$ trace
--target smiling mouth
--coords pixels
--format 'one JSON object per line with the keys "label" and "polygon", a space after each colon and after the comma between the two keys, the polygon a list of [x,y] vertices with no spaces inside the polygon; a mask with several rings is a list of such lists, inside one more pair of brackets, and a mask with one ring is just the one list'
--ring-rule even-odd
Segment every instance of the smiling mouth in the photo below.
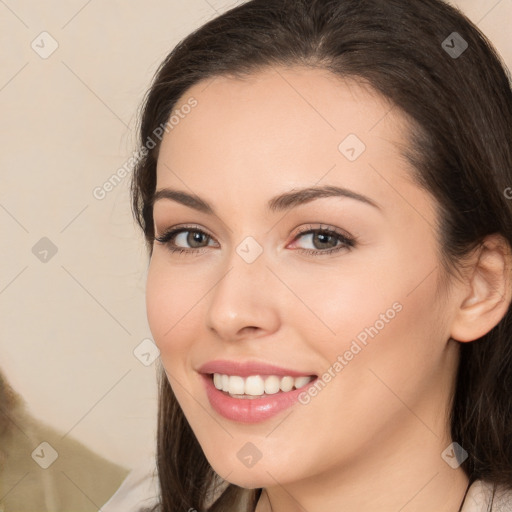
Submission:
{"label": "smiling mouth", "polygon": [[248,399],[256,399],[278,394],[285,393],[302,388],[316,378],[316,376],[301,376],[297,377],[289,376],[267,375],[253,375],[246,377],[216,373],[208,374],[216,389],[233,398]]}

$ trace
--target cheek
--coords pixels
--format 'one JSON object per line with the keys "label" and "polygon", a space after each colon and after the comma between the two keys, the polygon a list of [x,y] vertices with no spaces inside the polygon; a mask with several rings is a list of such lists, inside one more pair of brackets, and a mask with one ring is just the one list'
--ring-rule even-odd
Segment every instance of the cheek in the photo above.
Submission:
{"label": "cheek", "polygon": [[398,393],[403,401],[409,404],[415,404],[427,389],[434,387],[437,373],[442,364],[447,336],[446,314],[441,310],[436,293],[437,272],[435,272],[412,292],[407,280],[394,282],[386,294],[369,293],[367,297],[356,293],[357,301],[343,311],[343,322],[338,323],[338,342],[329,345],[328,360],[333,364],[341,354],[342,360],[335,373],[339,376],[325,395],[326,403],[331,399],[334,404],[340,395],[344,397],[344,406],[353,411],[353,418],[369,417],[367,423],[378,425],[385,418],[391,418],[400,411],[400,402],[395,403],[394,391]]}
{"label": "cheek", "polygon": [[407,372],[418,373],[418,367],[428,373],[440,358],[447,336],[447,312],[443,311],[436,293],[436,282],[439,270],[434,255],[424,247],[422,251],[409,251],[407,258],[395,250],[380,253],[379,258],[369,259],[362,265],[350,265],[347,259],[345,270],[342,265],[337,272],[298,280],[294,292],[311,308],[311,312],[300,306],[289,310],[290,322],[295,325],[300,325],[304,338],[329,366],[335,363],[341,354],[352,369],[345,373],[356,379],[366,379],[367,386],[376,377],[368,371],[368,367],[381,368],[390,374],[402,375],[406,379]]}
{"label": "cheek", "polygon": [[380,320],[380,315],[391,309],[389,316],[394,316],[393,304],[401,299],[401,288],[399,280],[393,278],[386,270],[386,265],[382,258],[376,264],[369,261],[362,264],[358,262],[358,255],[340,261],[339,265],[313,269],[307,268],[281,267],[278,273],[284,282],[293,284],[293,296],[289,296],[290,306],[283,311],[289,318],[283,317],[283,322],[300,328],[298,335],[322,348],[327,347],[343,350],[347,342],[376,322]]}
{"label": "cheek", "polygon": [[154,253],[149,267],[146,285],[146,309],[149,326],[155,342],[162,354],[162,358],[165,364],[166,356],[169,351],[178,352],[186,349],[187,337],[183,335],[184,331],[191,328],[190,322],[194,315],[194,307],[198,306],[201,295],[196,280],[186,279],[187,272],[173,269],[166,265],[162,255]]}

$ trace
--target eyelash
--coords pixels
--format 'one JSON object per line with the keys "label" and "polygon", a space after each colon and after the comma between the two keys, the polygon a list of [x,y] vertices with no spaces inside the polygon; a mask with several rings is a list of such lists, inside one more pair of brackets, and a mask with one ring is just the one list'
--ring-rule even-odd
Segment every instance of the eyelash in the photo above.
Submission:
{"label": "eyelash", "polygon": [[356,239],[334,228],[327,226],[314,227],[311,225],[306,227],[300,228],[294,238],[294,242],[300,237],[309,234],[325,234],[329,236],[333,236],[341,243],[336,247],[326,250],[300,249],[294,249],[300,252],[312,255],[327,255],[336,253],[342,250],[350,250],[356,246]]}
{"label": "eyelash", "polygon": [[183,232],[187,232],[187,231],[199,233],[207,237],[208,238],[212,238],[207,233],[196,226],[180,226],[182,227],[172,228],[165,232],[161,235],[157,237],[155,235],[154,240],[166,246],[169,251],[180,254],[185,253],[198,255],[203,253],[206,248],[186,249],[178,247],[179,248],[174,247],[170,242],[175,236]]}
{"label": "eyelash", "polygon": [[[334,236],[341,244],[338,246],[330,249],[324,250],[303,249],[299,248],[294,250],[311,255],[329,255],[344,250],[351,250],[356,244],[356,239],[333,228],[327,227],[314,228],[310,225],[299,230],[293,241],[294,242],[300,237],[310,234],[325,234],[329,236]],[[166,231],[160,236],[155,236],[154,240],[166,246],[169,251],[173,253],[180,254],[186,253],[199,255],[204,253],[205,247],[192,249],[188,249],[180,247],[174,247],[170,242],[179,234],[183,232],[190,232],[199,233],[210,239],[214,238],[197,226],[179,226],[181,227],[172,228]]]}

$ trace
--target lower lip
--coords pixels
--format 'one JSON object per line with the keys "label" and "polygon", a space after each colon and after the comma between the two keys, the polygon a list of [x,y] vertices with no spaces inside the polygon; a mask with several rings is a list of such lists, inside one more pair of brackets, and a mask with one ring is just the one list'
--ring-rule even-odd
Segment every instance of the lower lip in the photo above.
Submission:
{"label": "lower lip", "polygon": [[234,398],[217,389],[213,384],[213,380],[210,375],[200,374],[205,384],[207,396],[211,406],[220,415],[230,420],[243,423],[256,423],[264,421],[275,416],[281,412],[297,403],[299,395],[315,382],[316,378],[302,388],[287,392],[281,392],[270,395],[264,395],[260,398],[246,399],[238,398]]}

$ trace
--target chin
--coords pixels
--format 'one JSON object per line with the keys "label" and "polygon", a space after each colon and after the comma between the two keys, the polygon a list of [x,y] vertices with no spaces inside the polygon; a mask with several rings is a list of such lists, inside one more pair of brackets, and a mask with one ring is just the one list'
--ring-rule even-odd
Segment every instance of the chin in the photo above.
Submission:
{"label": "chin", "polygon": [[251,467],[245,467],[244,463],[240,461],[235,453],[232,459],[224,457],[222,461],[217,458],[208,460],[214,471],[222,478],[232,484],[248,489],[262,488],[275,486],[277,482],[284,484],[296,479],[296,475],[291,475],[288,468],[287,470],[277,465],[271,460],[264,462],[263,459],[257,462]]}
{"label": "chin", "polygon": [[230,483],[246,489],[252,489],[265,488],[276,484],[276,480],[270,477],[270,475],[264,471],[265,474],[253,474],[251,469],[243,471],[232,471],[225,480]]}

